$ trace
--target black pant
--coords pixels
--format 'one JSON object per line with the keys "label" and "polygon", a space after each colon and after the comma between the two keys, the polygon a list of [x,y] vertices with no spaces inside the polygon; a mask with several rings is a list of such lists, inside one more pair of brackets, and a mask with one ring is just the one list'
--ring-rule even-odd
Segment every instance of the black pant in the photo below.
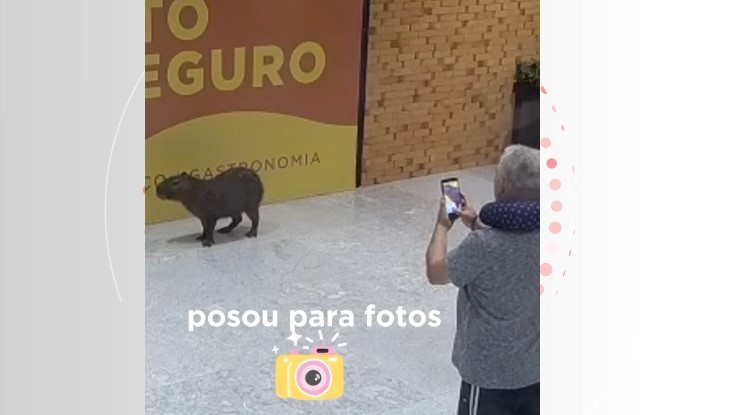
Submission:
{"label": "black pant", "polygon": [[486,389],[470,385],[464,381],[461,386],[458,410],[458,415],[540,415],[540,396],[539,383],[519,389],[510,390],[498,389]]}

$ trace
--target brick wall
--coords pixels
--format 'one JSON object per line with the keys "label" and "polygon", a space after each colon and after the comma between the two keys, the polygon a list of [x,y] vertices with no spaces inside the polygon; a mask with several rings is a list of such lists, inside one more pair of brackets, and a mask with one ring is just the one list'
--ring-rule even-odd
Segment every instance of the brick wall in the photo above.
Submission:
{"label": "brick wall", "polygon": [[371,0],[362,185],[368,185],[495,162],[509,141],[512,121],[512,90],[516,61],[539,56],[539,0]]}

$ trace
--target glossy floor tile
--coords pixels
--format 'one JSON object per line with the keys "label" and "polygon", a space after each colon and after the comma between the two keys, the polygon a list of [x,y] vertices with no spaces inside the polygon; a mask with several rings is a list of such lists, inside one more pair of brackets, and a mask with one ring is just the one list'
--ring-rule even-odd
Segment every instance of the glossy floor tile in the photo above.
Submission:
{"label": "glossy floor tile", "polygon": [[[434,224],[442,177],[459,176],[462,190],[479,206],[493,197],[493,166],[363,188],[354,191],[263,206],[258,239],[244,238],[250,222],[246,219],[231,235],[216,234],[216,246],[203,249],[195,239],[201,227],[195,218],[146,227],[146,406],[148,414],[409,414],[454,414],[460,380],[450,361],[455,324],[455,287],[430,287],[424,275],[424,254]],[[315,344],[326,343],[339,331],[334,345],[345,361],[345,393],[338,401],[306,402],[278,399],[274,392],[275,353],[271,350],[277,346],[280,354],[290,352],[288,321],[290,309],[313,310],[353,310],[355,319],[353,328],[324,327],[321,342],[317,328],[297,329],[297,333],[311,338]],[[278,310],[279,327],[201,327],[188,332],[188,310]],[[377,309],[440,310],[441,327],[367,327],[364,311],[367,304],[375,304]],[[467,233],[458,223],[451,233],[451,248]],[[302,337],[297,346],[311,345]]]}

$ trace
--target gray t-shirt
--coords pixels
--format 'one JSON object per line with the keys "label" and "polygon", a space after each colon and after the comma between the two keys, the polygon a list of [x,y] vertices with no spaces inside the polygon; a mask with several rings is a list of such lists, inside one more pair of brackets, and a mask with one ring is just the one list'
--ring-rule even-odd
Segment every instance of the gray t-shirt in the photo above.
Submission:
{"label": "gray t-shirt", "polygon": [[539,382],[539,324],[540,310],[539,287],[539,232],[519,233],[489,229],[471,232],[461,244],[449,253],[448,263],[450,281],[459,288],[457,304],[457,327],[452,357],[452,361],[464,381],[482,388],[491,389],[516,389],[531,385]]}

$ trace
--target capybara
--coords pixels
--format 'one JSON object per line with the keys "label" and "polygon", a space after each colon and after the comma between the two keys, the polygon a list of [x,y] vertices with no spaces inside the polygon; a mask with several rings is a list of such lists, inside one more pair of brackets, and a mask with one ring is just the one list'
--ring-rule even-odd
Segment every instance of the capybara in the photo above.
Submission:
{"label": "capybara", "polygon": [[259,223],[259,207],[262,201],[264,191],[262,181],[254,170],[242,167],[236,167],[225,171],[210,179],[200,179],[184,173],[167,178],[156,187],[157,196],[161,199],[181,202],[184,207],[201,221],[203,228],[203,233],[197,239],[201,241],[204,247],[210,247],[215,243],[213,236],[215,226],[218,219],[225,218],[232,218],[231,224],[217,231],[221,233],[230,233],[242,220],[242,212],[246,213],[251,222],[251,229],[247,232],[246,237],[256,237]]}

